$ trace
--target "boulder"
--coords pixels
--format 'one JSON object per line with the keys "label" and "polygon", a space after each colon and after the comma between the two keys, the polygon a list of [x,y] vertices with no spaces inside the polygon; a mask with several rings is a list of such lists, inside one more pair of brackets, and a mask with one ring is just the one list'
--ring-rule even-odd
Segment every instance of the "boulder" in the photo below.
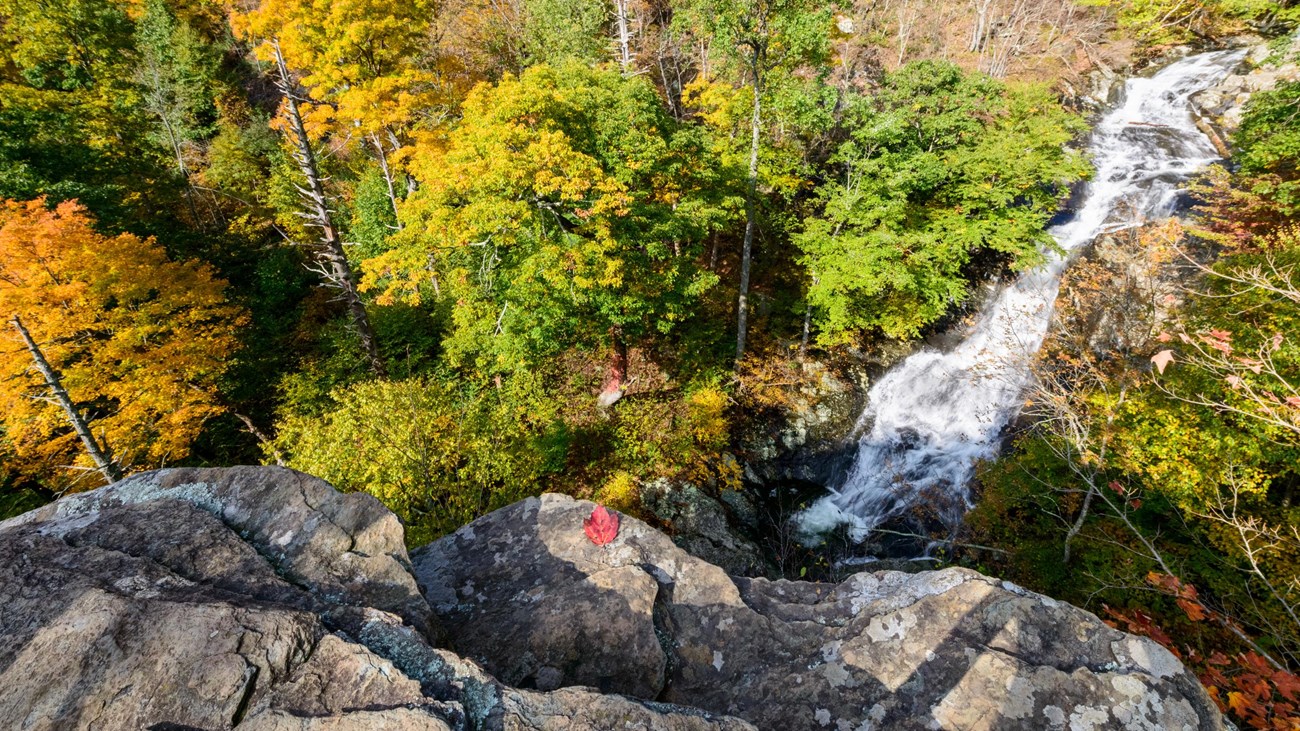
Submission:
{"label": "boulder", "polygon": [[1281,83],[1300,80],[1300,64],[1296,60],[1300,50],[1300,35],[1291,39],[1289,46],[1281,49],[1275,48],[1271,42],[1261,39],[1242,39],[1248,49],[1242,67],[1207,89],[1192,96],[1191,100],[1199,118],[1205,122],[1206,132],[1222,145],[1239,126],[1246,105],[1255,92],[1269,90]]}
{"label": "boulder", "polygon": [[[91,492],[75,494],[13,519],[6,524],[31,523],[57,518],[85,517],[115,506],[179,500],[204,510],[235,531],[289,583],[303,588],[327,603],[360,603],[392,611],[423,630],[436,635],[436,625],[409,572],[403,528],[399,520],[376,499],[365,493],[343,494],[321,479],[280,467],[237,467],[204,469],[169,469],[143,473]],[[140,539],[156,545],[156,533],[148,530]]]}
{"label": "boulder", "polygon": [[[561,730],[740,731],[751,729],[1223,729],[1223,723],[1203,689],[1173,656],[1151,641],[1110,629],[1090,614],[970,571],[860,573],[836,585],[740,578],[693,556],[644,523],[625,517],[616,540],[598,548],[581,529],[594,505],[551,494],[512,505],[408,556],[398,521],[368,496],[340,494],[321,481],[278,468],[167,470],[143,475],[0,523],[0,683],[0,729],[59,729],[427,731]],[[450,637],[450,647],[439,647],[431,636]]]}
{"label": "boulder", "polygon": [[[579,688],[550,691],[511,688],[450,651],[436,649],[429,638],[437,624],[410,571],[399,521],[369,496],[341,494],[317,479],[279,468],[237,468],[226,470],[162,470],[64,500],[0,524],[0,683],[0,728],[19,730],[105,729],[306,731],[403,731],[641,729],[648,731],[743,731],[754,727],[742,720]],[[612,572],[592,581],[629,597],[638,593],[636,578]]]}
{"label": "boulder", "polygon": [[757,520],[748,516],[756,511],[751,501],[739,490],[723,490],[720,499],[715,499],[693,484],[659,478],[641,484],[639,496],[641,508],[664,526],[676,544],[692,555],[718,566],[733,575],[758,576],[767,573],[767,566],[759,547],[732,524],[729,513],[735,512],[737,523],[755,525]]}
{"label": "boulder", "polygon": [[965,569],[909,574],[893,572],[861,573],[835,585],[737,578],[689,554],[646,524],[624,517],[617,539],[596,547],[579,529],[594,504],[548,494],[501,509],[412,554],[415,574],[457,651],[508,682],[541,687],[584,686],[741,717],[762,729],[1094,729],[1223,729],[1222,718],[1202,687],[1175,657],[1154,642],[1110,628],[1090,613]]}

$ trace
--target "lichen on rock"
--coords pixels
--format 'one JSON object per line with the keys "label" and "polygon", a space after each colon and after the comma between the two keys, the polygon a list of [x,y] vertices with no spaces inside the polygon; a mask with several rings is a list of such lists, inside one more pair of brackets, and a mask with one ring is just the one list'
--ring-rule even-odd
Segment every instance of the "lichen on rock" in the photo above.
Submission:
{"label": "lichen on rock", "polygon": [[863,573],[835,585],[736,577],[684,551],[662,533],[626,515],[613,542],[596,547],[581,528],[593,505],[556,494],[522,500],[408,556],[394,516],[365,496],[342,494],[306,475],[271,467],[153,472],[0,523],[0,683],[0,729],[254,729],[261,731],[635,729],[654,731],[1073,728],[1114,729],[1222,729],[1222,721],[1205,692],[1179,661],[1150,642],[1112,629],[1085,612],[960,568],[920,574]]}

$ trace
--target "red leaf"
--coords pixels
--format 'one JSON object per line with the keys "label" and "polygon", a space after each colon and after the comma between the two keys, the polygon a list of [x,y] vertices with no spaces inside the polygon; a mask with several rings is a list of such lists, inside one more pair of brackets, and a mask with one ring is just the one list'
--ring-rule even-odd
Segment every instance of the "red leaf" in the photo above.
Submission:
{"label": "red leaf", "polygon": [[1155,366],[1160,374],[1162,374],[1167,365],[1174,360],[1174,355],[1172,350],[1167,349],[1159,352],[1151,357],[1151,361]]}
{"label": "red leaf", "polygon": [[1262,676],[1268,676],[1272,674],[1274,669],[1263,656],[1253,651],[1239,654],[1242,666],[1247,670]]}
{"label": "red leaf", "polygon": [[1245,366],[1255,374],[1261,374],[1264,363],[1258,360],[1243,358],[1235,358],[1235,360]]}
{"label": "red leaf", "polygon": [[1228,678],[1217,668],[1211,667],[1204,672],[1201,677],[1202,682],[1208,689],[1212,688],[1217,692],[1219,686],[1227,686],[1229,682]]}
{"label": "red leaf", "polygon": [[1187,599],[1180,598],[1175,600],[1177,605],[1181,608],[1190,620],[1194,622],[1198,622],[1204,620],[1208,616],[1199,602],[1190,601]]}
{"label": "red leaf", "polygon": [[1280,670],[1274,673],[1272,679],[1274,684],[1277,689],[1287,700],[1294,701],[1300,701],[1300,677]]}
{"label": "red leaf", "polygon": [[602,505],[598,505],[583,523],[584,531],[594,545],[603,546],[611,542],[617,537],[619,529],[619,518],[617,513],[610,511]]}

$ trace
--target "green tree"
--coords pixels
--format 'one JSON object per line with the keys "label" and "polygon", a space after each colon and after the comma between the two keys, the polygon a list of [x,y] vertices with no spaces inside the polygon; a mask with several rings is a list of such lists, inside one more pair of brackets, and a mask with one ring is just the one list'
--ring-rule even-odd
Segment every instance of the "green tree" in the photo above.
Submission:
{"label": "green tree", "polygon": [[134,26],[122,5],[110,0],[72,0],[55,4],[30,0],[0,0],[0,198],[29,199],[44,195],[52,200],[77,199],[96,213],[103,226],[155,233],[167,226],[176,190],[149,136],[151,125],[140,103],[139,87],[134,83]]}
{"label": "green tree", "polygon": [[831,7],[811,0],[698,0],[685,7],[684,23],[694,27],[718,49],[724,53],[751,94],[745,231],[742,245],[737,312],[737,362],[744,356],[748,332],[749,298],[753,246],[758,223],[759,161],[764,125],[764,101],[774,76],[808,65],[819,66],[830,56]]}
{"label": "green tree", "polygon": [[1045,227],[1067,185],[1086,173],[1086,161],[1063,146],[1082,129],[1081,119],[1063,109],[1043,87],[1008,87],[981,75],[967,74],[945,62],[922,61],[910,64],[887,76],[877,94],[852,99],[844,124],[850,136],[833,157],[828,179],[817,191],[820,210],[793,239],[812,278],[808,294],[820,343],[848,342],[864,332],[878,330],[891,337],[911,337],[966,298],[969,288],[967,267],[977,253],[995,253],[1017,270],[1042,261],[1042,250],[1051,246]]}
{"label": "green tree", "polygon": [[559,64],[570,59],[592,62],[609,55],[609,38],[604,32],[610,12],[604,0],[524,0],[524,42],[528,60],[533,63]]}
{"label": "green tree", "polygon": [[408,541],[417,546],[452,530],[485,513],[543,490],[545,477],[563,464],[565,433],[556,421],[553,403],[541,396],[537,379],[523,374],[504,381],[502,387],[466,392],[440,381],[419,378],[393,382],[369,382],[334,391],[335,408],[320,416],[292,416],[282,421],[272,449],[286,455],[288,466],[316,475],[342,489],[369,492],[406,520]]}
{"label": "green tree", "polygon": [[1241,124],[1233,136],[1234,158],[1240,165],[1239,171],[1247,187],[1276,205],[1283,216],[1300,216],[1300,81],[1291,81],[1252,95],[1243,113]]}
{"label": "green tree", "polygon": [[191,171],[186,159],[187,147],[213,134],[217,115],[214,101],[218,55],[186,21],[177,19],[164,0],[146,0],[143,14],[135,29],[135,45],[140,59],[134,76],[141,89],[142,105],[157,122],[160,129],[153,136],[156,142],[174,156],[178,174],[187,179]]}
{"label": "green tree", "polygon": [[38,0],[3,0],[0,4],[0,36],[12,67],[6,71],[16,71],[24,83],[34,88],[68,91],[127,84],[132,51],[132,25],[124,5],[108,0],[69,0],[65,2],[49,3]]}
{"label": "green tree", "polygon": [[605,392],[616,399],[625,374],[626,344],[671,331],[688,316],[715,278],[695,265],[703,239],[728,216],[717,197],[726,187],[706,154],[697,129],[677,125],[664,111],[654,89],[645,81],[572,63],[557,69],[541,65],[473,92],[465,102],[463,120],[446,141],[418,149],[411,165],[421,186],[404,207],[405,226],[390,251],[365,263],[365,287],[382,290],[381,301],[439,298],[454,304],[446,350],[453,363],[487,374],[511,372],[567,348],[607,347],[611,355],[611,378]]}

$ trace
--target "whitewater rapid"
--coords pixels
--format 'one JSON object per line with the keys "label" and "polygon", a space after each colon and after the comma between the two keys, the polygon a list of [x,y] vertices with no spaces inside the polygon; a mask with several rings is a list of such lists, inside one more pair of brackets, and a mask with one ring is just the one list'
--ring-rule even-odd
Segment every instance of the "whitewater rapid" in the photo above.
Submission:
{"label": "whitewater rapid", "polygon": [[1172,63],[1149,78],[1131,78],[1126,84],[1122,102],[1096,124],[1087,147],[1096,170],[1073,217],[1049,231],[1063,251],[1001,290],[981,312],[961,342],[951,350],[922,349],[888,371],[872,387],[857,430],[861,435],[856,459],[843,484],[795,517],[802,532],[810,537],[846,524],[854,541],[860,541],[885,520],[926,499],[953,526],[971,505],[969,486],[977,462],[997,456],[1001,432],[1018,413],[1031,377],[1031,364],[1046,335],[1061,278],[1071,254],[1101,234],[1169,215],[1177,205],[1179,186],[1193,174],[1220,158],[1211,142],[1196,128],[1189,97],[1221,80],[1244,58],[1245,51],[1221,51],[1194,55]]}

